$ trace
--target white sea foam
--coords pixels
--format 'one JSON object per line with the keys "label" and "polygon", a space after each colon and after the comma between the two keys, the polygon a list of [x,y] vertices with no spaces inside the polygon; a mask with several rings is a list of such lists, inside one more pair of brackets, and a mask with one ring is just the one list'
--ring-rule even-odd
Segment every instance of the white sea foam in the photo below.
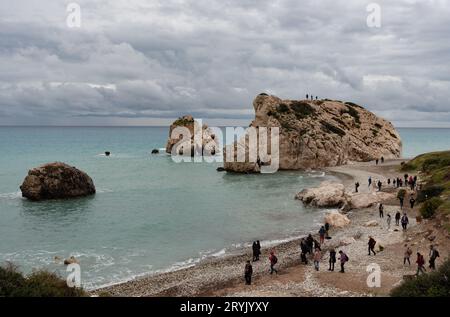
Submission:
{"label": "white sea foam", "polygon": [[18,192],[4,193],[0,193],[0,199],[10,200],[13,199],[20,199],[22,198],[22,194],[21,191],[16,191]]}

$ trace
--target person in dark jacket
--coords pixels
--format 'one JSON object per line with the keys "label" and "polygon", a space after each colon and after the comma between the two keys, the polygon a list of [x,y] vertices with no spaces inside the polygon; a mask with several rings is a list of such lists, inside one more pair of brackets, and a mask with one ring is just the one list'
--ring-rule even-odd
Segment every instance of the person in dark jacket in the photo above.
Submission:
{"label": "person in dark jacket", "polygon": [[257,244],[255,240],[252,245],[253,258],[253,262],[257,261],[258,255],[258,253]]}
{"label": "person in dark jacket", "polygon": [[329,232],[328,234],[330,227],[330,225],[327,221],[324,226],[326,231],[326,237],[330,236],[329,235]]}
{"label": "person in dark jacket", "polygon": [[375,256],[376,254],[374,250],[374,248],[376,244],[375,238],[374,240],[372,236],[369,236],[368,247],[368,251],[369,251],[368,255],[370,256],[372,251]]}
{"label": "person in dark jacket", "polygon": [[269,258],[270,268],[270,274],[273,274],[274,271],[277,275],[278,271],[275,268],[274,266],[277,264],[278,260],[278,259],[275,254],[273,250],[272,252],[271,250]]}
{"label": "person in dark jacket", "polygon": [[334,248],[331,248],[329,252],[330,255],[329,260],[329,271],[334,271],[334,266],[336,262],[336,252]]}
{"label": "person in dark jacket", "polygon": [[345,273],[345,266],[344,268],[346,261],[347,263],[349,259],[347,255],[341,250],[339,252],[340,257],[339,258],[341,266],[340,274],[341,273]]}
{"label": "person in dark jacket", "polygon": [[379,208],[379,216],[380,218],[384,218],[384,207],[382,203],[380,203]]}
{"label": "person in dark jacket", "polygon": [[407,229],[408,223],[409,225],[409,220],[406,214],[407,213],[404,213],[401,219],[401,222],[403,230],[406,231]]}
{"label": "person in dark jacket", "polygon": [[441,256],[439,254],[439,253],[432,244],[430,247],[430,252],[429,267],[430,269],[434,270],[436,269],[435,264],[436,258]]}
{"label": "person in dark jacket", "polygon": [[410,201],[410,205],[411,209],[413,209],[416,201],[415,200],[413,196],[411,196]]}
{"label": "person in dark jacket", "polygon": [[356,182],[355,185],[355,192],[358,193],[358,189],[360,185],[359,182]]}
{"label": "person in dark jacket", "polygon": [[309,251],[309,247],[308,246],[305,238],[302,238],[300,243],[301,253],[301,262],[305,264],[306,266],[308,263],[308,261],[306,255]]}
{"label": "person in dark jacket", "polygon": [[311,254],[312,254],[313,250],[314,239],[310,233],[306,239],[306,241],[308,248],[308,253]]}
{"label": "person in dark jacket", "polygon": [[320,240],[320,244],[323,244],[325,240],[325,238],[326,230],[324,226],[321,226],[320,230],[319,231]]}
{"label": "person in dark jacket", "polygon": [[399,226],[400,224],[401,215],[400,211],[397,211],[396,215],[395,213],[395,218],[396,226]]}
{"label": "person in dark jacket", "polygon": [[381,191],[382,187],[382,183],[380,179],[377,184],[378,188],[378,191]]}
{"label": "person in dark jacket", "polygon": [[424,264],[425,266],[425,261],[423,255],[421,255],[418,251],[417,254],[417,258],[416,263],[418,267],[417,266],[417,270],[416,274],[418,277],[419,273],[425,274],[426,268],[425,270]]}
{"label": "person in dark jacket", "polygon": [[251,261],[247,261],[246,265],[245,266],[244,276],[246,285],[251,285],[251,281],[253,270],[252,266],[250,262]]}

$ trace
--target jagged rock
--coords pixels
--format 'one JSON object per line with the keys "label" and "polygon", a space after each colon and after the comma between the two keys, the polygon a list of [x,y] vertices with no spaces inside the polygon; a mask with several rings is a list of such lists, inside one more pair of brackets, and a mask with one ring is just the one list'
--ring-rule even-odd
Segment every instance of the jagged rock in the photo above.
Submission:
{"label": "jagged rock", "polygon": [[111,153],[108,151],[106,151],[105,154],[105,156],[110,156]]}
{"label": "jagged rock", "polygon": [[342,214],[337,211],[333,211],[325,215],[324,221],[325,223],[329,223],[331,227],[334,227],[341,228],[351,223],[347,216]]}
{"label": "jagged rock", "polygon": [[339,243],[339,246],[346,246],[351,244],[357,241],[352,237],[346,237],[342,239],[341,239]]}
{"label": "jagged rock", "polygon": [[159,149],[153,149],[151,152],[151,154],[159,154]]}
{"label": "jagged rock", "polygon": [[373,227],[378,226],[378,222],[375,220],[371,220],[373,221],[369,221],[364,224],[364,226],[369,227]]}
{"label": "jagged rock", "polygon": [[222,167],[218,167],[216,170],[219,172],[222,172],[226,170]]}
{"label": "jagged rock", "polygon": [[[166,147],[166,152],[172,155],[172,149],[178,142],[182,140],[182,136],[175,138],[172,137],[172,133],[175,128],[180,127],[184,127],[188,129],[190,133],[191,137],[191,143],[185,146],[179,146],[177,150],[179,155],[188,155],[188,151],[193,157],[195,152],[199,155],[203,154],[206,155],[214,155],[220,151],[219,146],[219,142],[216,138],[213,132],[208,126],[203,124],[201,128],[199,122],[194,119],[191,115],[186,115],[181,117],[174,121],[170,127],[169,132],[169,136]],[[195,144],[195,139],[201,139],[201,144]],[[196,133],[197,133],[197,137],[195,138]]]}
{"label": "jagged rock", "polygon": [[313,206],[318,207],[340,207],[346,203],[346,198],[345,189],[344,185],[339,183],[329,181],[325,181],[320,184],[320,187],[304,189],[295,196],[295,199],[301,200],[304,204]]}
{"label": "jagged rock", "polygon": [[30,170],[24,180],[20,188],[22,192],[22,196],[34,201],[52,199],[71,198],[91,195],[96,192],[94,184],[91,178],[86,173],[64,163],[58,162],[53,163],[49,163]]}
{"label": "jagged rock", "polygon": [[64,260],[64,264],[67,265],[75,263],[79,264],[78,260],[73,256],[70,256],[70,257]]}
{"label": "jagged rock", "polygon": [[[386,159],[400,157],[402,143],[399,135],[391,123],[375,115],[362,107],[354,104],[328,100],[308,101],[283,100],[275,96],[260,94],[254,100],[253,105],[255,112],[255,117],[250,126],[255,127],[279,127],[280,131],[279,154],[279,169],[305,169],[341,165],[351,161],[369,161],[382,156]],[[248,145],[243,136],[239,141],[225,147],[224,154],[224,166],[227,171],[252,173],[260,171],[260,166],[256,162],[252,162],[247,158],[245,162],[236,162],[237,151],[234,151],[234,161],[230,162],[226,158],[226,152],[234,148],[243,148],[248,155]]]}

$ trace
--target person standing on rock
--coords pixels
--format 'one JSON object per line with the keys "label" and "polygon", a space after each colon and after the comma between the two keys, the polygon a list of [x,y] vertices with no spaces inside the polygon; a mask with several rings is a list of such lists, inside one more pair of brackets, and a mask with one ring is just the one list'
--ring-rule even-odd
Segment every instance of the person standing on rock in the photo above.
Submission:
{"label": "person standing on rock", "polygon": [[255,240],[252,245],[253,258],[253,262],[257,261],[257,245]]}
{"label": "person standing on rock", "polygon": [[406,213],[404,213],[401,219],[401,222],[403,230],[406,231],[407,229],[408,223],[409,225],[409,220]]}
{"label": "person standing on rock", "polygon": [[400,224],[401,215],[400,211],[397,211],[396,215],[395,213],[395,218],[396,226],[399,226]]}
{"label": "person standing on rock", "polygon": [[246,285],[251,285],[251,281],[253,270],[252,266],[250,262],[251,261],[247,261],[246,266],[245,264],[244,276]]}
{"label": "person standing on rock", "polygon": [[372,179],[371,176],[369,176],[368,181],[368,185],[369,189],[372,183]]}
{"label": "person standing on rock", "polygon": [[391,216],[388,212],[387,216],[387,220],[388,230],[390,229],[391,223]]}
{"label": "person standing on rock", "polygon": [[369,254],[368,252],[369,257],[371,254],[372,251],[375,256],[376,254],[374,250],[374,248],[376,244],[376,240],[371,236],[369,236],[368,247]]}
{"label": "person standing on rock", "polygon": [[415,200],[413,196],[411,196],[410,201],[410,205],[411,209],[413,209],[416,201]]}
{"label": "person standing on rock", "polygon": [[341,268],[340,273],[345,273],[345,263],[348,262],[349,259],[347,255],[341,250],[339,251],[340,257],[339,257]]}
{"label": "person standing on rock", "polygon": [[405,266],[407,261],[409,266],[411,265],[410,260],[410,258],[413,252],[410,247],[406,244],[405,245],[406,250],[405,248],[404,259],[404,264]]}
{"label": "person standing on rock", "polygon": [[417,266],[417,270],[416,274],[418,277],[419,273],[425,274],[426,268],[425,270],[424,264],[425,266],[425,261],[423,255],[421,255],[418,251],[417,254],[417,258],[416,263],[418,267]]}
{"label": "person standing on rock", "polygon": [[379,216],[380,218],[384,218],[384,207],[382,203],[380,203],[379,206]]}
{"label": "person standing on rock", "polygon": [[334,248],[331,248],[329,252],[330,255],[329,260],[329,271],[334,271],[334,266],[336,262],[336,252]]}
{"label": "person standing on rock", "polygon": [[314,266],[316,271],[319,271],[319,265],[321,258],[321,252],[319,248],[316,248],[314,252],[314,258],[313,256],[314,262]]}
{"label": "person standing on rock", "polygon": [[259,240],[258,239],[256,243],[257,247],[257,254],[256,258],[257,262],[259,259],[260,254],[261,256],[261,245]]}
{"label": "person standing on rock", "polygon": [[274,271],[277,275],[278,271],[275,268],[276,263],[277,265],[278,259],[275,254],[273,250],[272,252],[271,250],[269,258],[270,266],[270,274],[272,275]]}
{"label": "person standing on rock", "polygon": [[436,258],[439,257],[440,257],[439,252],[435,249],[433,245],[431,245],[430,247],[430,251],[429,268],[433,270],[435,270],[436,269],[435,264]]}
{"label": "person standing on rock", "polygon": [[322,226],[319,231],[320,240],[320,244],[323,244],[325,240],[325,238],[326,230],[324,226]]}
{"label": "person standing on rock", "polygon": [[358,193],[358,189],[360,185],[359,182],[356,182],[355,185],[355,192]]}

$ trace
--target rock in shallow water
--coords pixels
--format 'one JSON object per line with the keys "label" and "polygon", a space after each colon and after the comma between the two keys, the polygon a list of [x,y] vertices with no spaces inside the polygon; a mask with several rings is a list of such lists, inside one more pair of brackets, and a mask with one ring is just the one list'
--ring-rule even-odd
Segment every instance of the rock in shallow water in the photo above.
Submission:
{"label": "rock in shallow water", "polygon": [[20,188],[22,192],[22,196],[34,201],[38,201],[52,199],[59,199],[79,197],[95,194],[96,190],[93,181],[86,173],[64,163],[58,162],[49,163],[33,169],[29,171]]}

